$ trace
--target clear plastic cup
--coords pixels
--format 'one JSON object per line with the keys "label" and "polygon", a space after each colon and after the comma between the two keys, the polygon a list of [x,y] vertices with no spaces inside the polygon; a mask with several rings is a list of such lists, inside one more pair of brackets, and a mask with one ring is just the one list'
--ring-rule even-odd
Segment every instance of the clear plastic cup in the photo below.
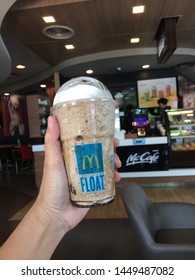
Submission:
{"label": "clear plastic cup", "polygon": [[114,148],[113,144],[116,103],[108,90],[102,83],[95,79],[87,77],[80,77],[71,80],[63,85],[56,94],[54,101],[54,105],[51,109],[51,113],[57,118],[60,129],[60,137],[62,144],[65,163],[68,179],[71,199],[74,205],[78,207],[89,207],[108,204],[114,200],[115,191],[114,168]]}

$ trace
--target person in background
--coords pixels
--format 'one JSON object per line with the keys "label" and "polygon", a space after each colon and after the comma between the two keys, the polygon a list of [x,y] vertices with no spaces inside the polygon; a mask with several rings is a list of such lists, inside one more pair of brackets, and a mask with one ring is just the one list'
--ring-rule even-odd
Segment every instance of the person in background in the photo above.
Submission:
{"label": "person in background", "polygon": [[170,109],[170,108],[168,105],[167,107],[168,99],[164,98],[161,98],[157,100],[159,107],[159,113],[161,120],[161,122],[164,128],[165,128],[166,134],[168,138],[168,142],[170,146],[170,124],[167,112],[166,113],[166,109]]}
{"label": "person in background", "polygon": [[160,98],[159,100],[158,98],[158,102],[157,100],[160,109],[164,110],[169,109],[170,109],[170,106],[166,105],[168,104],[168,99],[164,98]]}
{"label": "person in background", "polygon": [[132,132],[133,126],[132,124],[133,120],[133,116],[134,106],[131,104],[127,105],[127,106],[125,110],[124,117],[123,123],[124,121],[124,127],[126,131],[126,133]]}
{"label": "person in background", "polygon": [[8,106],[10,117],[10,125],[9,129],[10,133],[11,136],[15,136],[24,135],[24,130],[23,115],[21,103],[19,95],[12,95],[11,94],[10,99],[8,102]]}
{"label": "person in background", "polygon": [[[72,229],[82,220],[89,210],[86,208],[78,208],[73,206],[70,200],[67,178],[59,138],[59,127],[57,121],[54,117],[50,116],[48,120],[48,126],[45,138],[45,157],[43,177],[39,194],[35,202],[23,219],[0,249],[0,260],[22,260],[26,259],[30,260],[37,259],[50,259],[56,247],[65,234]],[[115,167],[119,168],[121,164],[120,160],[115,153]],[[120,174],[115,170],[115,180],[120,181]],[[115,147],[118,146],[118,140],[115,138],[114,143]]]}

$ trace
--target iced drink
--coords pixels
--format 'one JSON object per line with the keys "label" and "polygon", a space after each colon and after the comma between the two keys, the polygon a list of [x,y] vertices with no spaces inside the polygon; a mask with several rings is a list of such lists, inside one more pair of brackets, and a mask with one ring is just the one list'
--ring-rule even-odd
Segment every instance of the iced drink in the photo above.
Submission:
{"label": "iced drink", "polygon": [[85,77],[80,77],[71,80],[63,85],[58,91],[54,100],[54,105],[51,110],[52,114],[57,118],[60,128],[60,137],[62,144],[66,169],[68,177],[70,194],[73,204],[79,207],[89,207],[107,204],[113,201],[115,193],[114,170],[114,149],[113,145],[114,129],[116,103],[113,99],[109,91],[105,88],[103,84],[93,78]]}
{"label": "iced drink", "polygon": [[145,101],[149,101],[150,99],[150,91],[147,89],[144,93]]}

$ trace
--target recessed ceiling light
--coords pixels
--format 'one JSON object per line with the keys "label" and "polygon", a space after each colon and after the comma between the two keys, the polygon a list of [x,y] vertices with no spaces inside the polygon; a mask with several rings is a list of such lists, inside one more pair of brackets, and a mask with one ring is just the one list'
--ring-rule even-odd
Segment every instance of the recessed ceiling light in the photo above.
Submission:
{"label": "recessed ceiling light", "polygon": [[27,67],[24,65],[17,65],[16,68],[19,69],[25,69]]}
{"label": "recessed ceiling light", "polygon": [[42,17],[45,22],[48,23],[56,22],[55,18],[52,16],[45,16],[43,17]]}
{"label": "recessed ceiling light", "polygon": [[42,88],[46,88],[46,85],[45,84],[41,84],[40,87]]}
{"label": "recessed ceiling light", "polygon": [[142,68],[145,69],[149,68],[151,66],[149,65],[143,65]]}
{"label": "recessed ceiling light", "polygon": [[65,45],[65,48],[68,50],[74,49],[75,48],[74,45],[70,44],[69,45]]}
{"label": "recessed ceiling light", "polygon": [[140,38],[131,38],[130,41],[132,43],[138,43],[140,40]]}
{"label": "recessed ceiling light", "polygon": [[7,92],[3,94],[6,96],[8,96],[11,95]]}
{"label": "recessed ceiling light", "polygon": [[92,74],[93,72],[93,70],[91,69],[89,69],[87,70],[86,71],[87,74]]}
{"label": "recessed ceiling light", "polygon": [[144,5],[139,5],[141,6],[134,6],[132,9],[132,13],[135,14],[144,13],[145,7]]}

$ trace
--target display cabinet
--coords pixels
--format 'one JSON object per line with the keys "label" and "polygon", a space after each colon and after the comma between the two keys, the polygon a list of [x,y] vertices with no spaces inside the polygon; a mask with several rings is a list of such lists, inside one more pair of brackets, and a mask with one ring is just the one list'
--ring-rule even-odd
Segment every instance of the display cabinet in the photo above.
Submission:
{"label": "display cabinet", "polygon": [[171,158],[172,166],[175,167],[188,167],[195,166],[195,109],[179,109],[177,110],[171,110],[167,111],[170,123],[171,145]]}
{"label": "display cabinet", "polygon": [[47,119],[50,114],[50,106],[51,108],[49,97],[45,94],[34,94],[36,95],[31,95],[27,96],[27,108],[28,114],[29,130],[29,134],[30,138],[36,138],[43,137],[45,134],[47,126]]}

